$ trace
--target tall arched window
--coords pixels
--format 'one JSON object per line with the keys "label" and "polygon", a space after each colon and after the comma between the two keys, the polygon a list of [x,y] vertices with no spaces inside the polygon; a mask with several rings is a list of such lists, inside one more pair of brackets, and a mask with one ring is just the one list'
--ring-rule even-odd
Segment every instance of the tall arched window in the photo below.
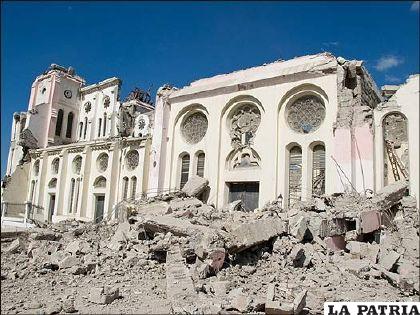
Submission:
{"label": "tall arched window", "polygon": [[76,192],[74,204],[75,211],[74,211],[76,214],[77,210],[78,202],[80,190],[80,186],[81,178],[78,178],[76,182]]}
{"label": "tall arched window", "polygon": [[62,109],[59,109],[58,111],[56,123],[55,136],[61,136],[61,133],[63,121],[63,117],[64,113]]}
{"label": "tall arched window", "polygon": [[31,185],[30,193],[30,197],[29,199],[32,204],[34,203],[34,198],[35,184],[35,180],[32,180]]}
{"label": "tall arched window", "polygon": [[104,113],[103,129],[103,134],[104,138],[106,134],[107,120],[107,115],[108,114]]}
{"label": "tall arched window", "polygon": [[129,181],[128,177],[124,177],[123,180],[123,200],[127,200],[128,196],[128,185]]}
{"label": "tall arched window", "polygon": [[83,122],[79,122],[79,139],[83,138],[82,137],[83,131]]}
{"label": "tall arched window", "polygon": [[73,203],[75,188],[75,179],[73,178],[71,179],[70,194],[69,207],[69,211],[67,212],[72,213],[73,209]]}
{"label": "tall arched window", "polygon": [[135,199],[136,193],[137,183],[137,179],[134,175],[132,178],[131,176],[131,199]]}
{"label": "tall arched window", "polygon": [[205,154],[202,152],[197,155],[197,169],[196,174],[201,177],[204,177],[204,173],[205,159]]}
{"label": "tall arched window", "polygon": [[86,139],[87,133],[88,121],[87,117],[85,117],[84,124],[84,139]]}
{"label": "tall arched window", "polygon": [[317,145],[313,148],[312,167],[312,195],[323,195],[325,192],[325,147],[322,145]]}
{"label": "tall arched window", "polygon": [[182,189],[188,180],[189,172],[190,158],[189,154],[185,154],[181,159],[181,167],[180,184],[180,188]]}
{"label": "tall arched window", "polygon": [[67,121],[66,138],[71,138],[72,134],[72,130],[74,114],[71,111],[68,115]]}
{"label": "tall arched window", "polygon": [[98,137],[102,136],[101,135],[101,130],[102,122],[102,118],[99,118],[98,125]]}
{"label": "tall arched window", "polygon": [[289,191],[288,205],[291,206],[297,201],[301,200],[301,194],[302,172],[302,150],[300,146],[295,146],[290,149],[289,154],[289,181],[288,185]]}

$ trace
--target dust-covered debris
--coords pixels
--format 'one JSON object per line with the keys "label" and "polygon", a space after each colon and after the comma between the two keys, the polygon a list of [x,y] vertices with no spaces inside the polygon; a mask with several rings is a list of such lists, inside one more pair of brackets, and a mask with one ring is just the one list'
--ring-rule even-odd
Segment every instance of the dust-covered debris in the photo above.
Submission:
{"label": "dust-covered debris", "polygon": [[322,196],[298,204],[292,209],[284,210],[280,201],[274,201],[253,212],[243,212],[239,202],[235,202],[219,210],[194,197],[197,193],[178,192],[126,203],[121,219],[94,224],[71,220],[34,229],[13,238],[2,238],[1,249],[2,313],[43,313],[50,314],[62,312],[99,313],[245,313],[278,314],[321,313],[324,301],[381,301],[385,300],[414,301],[419,299],[419,219],[415,199],[405,195],[405,183],[397,183],[370,197],[353,193]]}

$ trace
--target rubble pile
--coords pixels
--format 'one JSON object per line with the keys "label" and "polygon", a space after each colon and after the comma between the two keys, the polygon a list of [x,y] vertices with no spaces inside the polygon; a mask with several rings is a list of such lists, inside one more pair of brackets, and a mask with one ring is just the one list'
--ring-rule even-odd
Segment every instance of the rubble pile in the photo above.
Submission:
{"label": "rubble pile", "polygon": [[244,212],[239,200],[220,210],[197,199],[209,183],[205,180],[193,178],[182,191],[128,203],[118,211],[118,219],[98,224],[68,221],[32,229],[14,239],[1,239],[2,313],[35,313],[39,314],[120,312],[125,313],[213,313],[310,314],[322,313],[324,301],[419,301],[419,216],[415,199],[406,195],[407,183],[403,181],[392,184],[374,196],[366,196],[354,193],[320,197],[297,204],[287,211],[282,208],[281,201],[274,201],[252,212]]}

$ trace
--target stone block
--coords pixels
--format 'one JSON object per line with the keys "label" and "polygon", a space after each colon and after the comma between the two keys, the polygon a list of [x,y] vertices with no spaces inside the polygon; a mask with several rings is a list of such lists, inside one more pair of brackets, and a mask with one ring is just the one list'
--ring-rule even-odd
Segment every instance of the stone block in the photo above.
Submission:
{"label": "stone block", "polygon": [[380,229],[381,223],[381,215],[379,211],[373,210],[369,210],[371,211],[364,211],[360,213],[360,225],[361,233],[364,234],[370,233],[379,229]]}
{"label": "stone block", "polygon": [[171,200],[169,205],[172,210],[175,211],[185,210],[190,207],[198,207],[202,205],[203,203],[199,200],[195,198],[189,198],[187,199],[175,199]]}
{"label": "stone block", "polygon": [[347,243],[346,247],[350,252],[350,253],[354,258],[361,259],[367,259],[371,261],[374,265],[377,261],[378,254],[379,252],[380,246],[376,244],[365,243],[356,241],[351,241]]}
{"label": "stone block", "polygon": [[89,301],[96,304],[109,304],[119,297],[119,289],[115,287],[110,287],[106,286],[104,287],[95,287],[90,289],[89,296]]}
{"label": "stone block", "polygon": [[371,200],[375,207],[383,211],[388,209],[399,202],[405,195],[408,187],[408,182],[405,180],[399,180],[401,181],[394,182],[388,185],[379,191],[377,193]]}
{"label": "stone block", "polygon": [[336,235],[334,236],[326,237],[324,240],[325,243],[327,247],[328,248],[334,251],[338,251],[346,249],[345,248],[346,244],[344,236],[340,235]]}
{"label": "stone block", "polygon": [[303,241],[304,238],[309,226],[309,218],[308,218],[304,216],[296,216],[290,219],[289,232],[289,233],[296,238],[299,242]]}
{"label": "stone block", "polygon": [[70,268],[74,266],[76,266],[80,264],[80,260],[74,256],[68,256],[63,259],[63,260],[59,262],[59,268],[62,269]]}
{"label": "stone block", "polygon": [[286,232],[285,229],[285,225],[283,220],[276,218],[272,218],[270,219],[265,219],[257,220],[253,222],[241,224],[231,231],[230,236],[231,242],[228,247],[230,253],[239,252],[251,247],[267,241],[273,238]]}
{"label": "stone block", "polygon": [[182,189],[182,190],[186,195],[194,197],[199,195],[199,194],[203,192],[208,185],[209,181],[206,179],[202,177],[194,175],[189,178],[187,182]]}
{"label": "stone block", "polygon": [[9,246],[6,251],[9,253],[16,253],[22,251],[24,249],[24,245],[21,239],[19,237],[12,241],[12,242]]}
{"label": "stone block", "polygon": [[397,251],[391,250],[386,250],[382,251],[382,249],[379,254],[379,257],[378,264],[384,268],[385,270],[389,271],[392,269],[399,259],[401,255],[396,252]]}

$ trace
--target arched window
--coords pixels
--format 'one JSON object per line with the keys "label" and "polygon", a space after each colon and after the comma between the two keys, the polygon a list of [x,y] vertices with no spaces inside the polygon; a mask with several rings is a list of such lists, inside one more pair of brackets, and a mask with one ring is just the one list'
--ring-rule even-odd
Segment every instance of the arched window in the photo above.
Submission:
{"label": "arched window", "polygon": [[81,179],[79,177],[76,182],[76,194],[74,204],[75,211],[74,211],[76,214],[77,210],[78,203],[80,188],[80,183]]}
{"label": "arched window", "polygon": [[52,162],[51,167],[52,173],[54,174],[58,174],[59,168],[59,158],[55,158]]}
{"label": "arched window", "polygon": [[104,113],[103,129],[103,134],[104,138],[106,134],[107,122],[107,115],[108,114]]}
{"label": "arched window", "polygon": [[58,112],[56,123],[55,136],[61,136],[61,133],[63,121],[63,117],[64,113],[62,109],[59,109]]}
{"label": "arched window", "polygon": [[35,180],[32,180],[31,182],[30,197],[29,199],[32,204],[33,204],[34,200],[32,199],[34,199],[35,185]]}
{"label": "arched window", "polygon": [[124,177],[123,180],[123,200],[127,200],[128,196],[128,184],[129,180],[128,177]]}
{"label": "arched window", "polygon": [[87,133],[88,121],[87,117],[85,117],[84,124],[84,139],[86,139]]}
{"label": "arched window", "polygon": [[205,154],[202,152],[197,155],[197,169],[196,174],[201,177],[204,177],[204,172],[205,158]]}
{"label": "arched window", "polygon": [[71,138],[72,134],[72,130],[74,114],[71,111],[68,115],[67,121],[66,138]]}
{"label": "arched window", "polygon": [[135,199],[136,193],[137,183],[137,179],[134,175],[132,178],[131,176],[131,199]]}
{"label": "arched window", "polygon": [[189,172],[190,158],[189,154],[185,154],[181,159],[181,169],[180,184],[180,188],[182,189],[188,180]]}
{"label": "arched window", "polygon": [[106,178],[102,176],[100,176],[96,178],[93,185],[96,188],[106,188]]}
{"label": "arched window", "polygon": [[82,139],[83,129],[83,122],[79,122],[79,139]]}
{"label": "arched window", "polygon": [[71,179],[70,194],[69,207],[69,211],[67,212],[72,213],[73,209],[73,203],[75,187],[75,179],[73,178]]}
{"label": "arched window", "polygon": [[300,146],[295,146],[290,149],[289,154],[289,181],[288,185],[289,191],[288,205],[291,206],[297,201],[301,200],[301,193],[302,171],[302,150]]}
{"label": "arched window", "polygon": [[102,118],[99,118],[98,125],[98,137],[102,136],[101,135],[101,130],[102,122]]}
{"label": "arched window", "polygon": [[313,148],[312,169],[312,195],[323,195],[325,192],[325,147],[322,145],[317,145]]}

